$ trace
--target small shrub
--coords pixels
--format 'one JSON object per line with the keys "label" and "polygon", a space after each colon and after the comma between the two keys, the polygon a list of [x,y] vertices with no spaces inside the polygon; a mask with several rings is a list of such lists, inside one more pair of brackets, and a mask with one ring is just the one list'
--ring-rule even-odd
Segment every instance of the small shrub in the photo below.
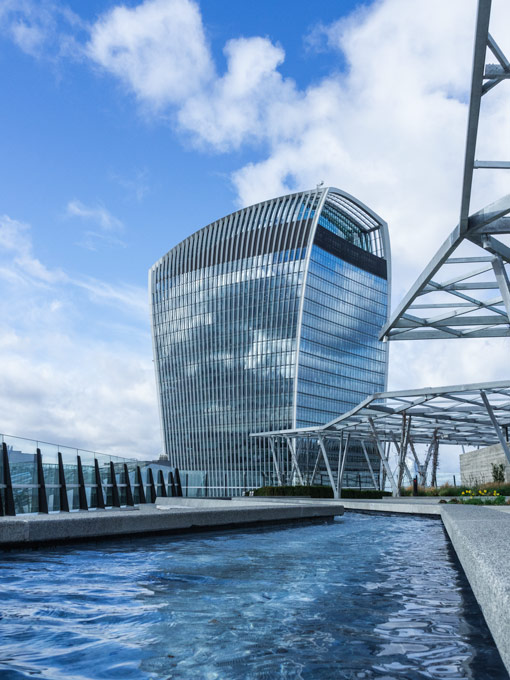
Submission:
{"label": "small shrub", "polygon": [[505,483],[505,467],[503,463],[499,464],[492,463],[492,475],[494,483]]}
{"label": "small shrub", "polygon": [[464,486],[452,486],[447,483],[443,485],[438,489],[438,496],[458,496],[462,495],[462,492],[468,488]]}
{"label": "small shrub", "polygon": [[488,499],[485,503],[492,505],[503,505],[507,502],[504,496],[497,496],[492,499]]}
{"label": "small shrub", "polygon": [[491,482],[486,484],[485,486],[479,486],[479,488],[484,489],[491,492],[496,491],[501,495],[506,495],[510,496],[510,483],[503,483],[505,484]]}
{"label": "small shrub", "polygon": [[[418,486],[417,496],[430,496],[437,495],[435,488],[426,488],[422,486]],[[401,489],[401,496],[413,496],[413,489],[410,485],[409,487],[405,487]]]}

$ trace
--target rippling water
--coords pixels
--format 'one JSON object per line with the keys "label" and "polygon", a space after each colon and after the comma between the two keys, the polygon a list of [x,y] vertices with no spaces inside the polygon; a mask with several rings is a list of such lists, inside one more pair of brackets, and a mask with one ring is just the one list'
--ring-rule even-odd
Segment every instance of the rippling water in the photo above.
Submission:
{"label": "rippling water", "polygon": [[142,679],[192,678],[197,679],[373,679],[470,678],[476,680],[508,678],[469,586],[457,567],[440,522],[423,518],[374,516],[349,514],[335,522],[182,537],[152,538],[3,554],[0,570],[0,679],[11,680],[36,677],[53,680]]}

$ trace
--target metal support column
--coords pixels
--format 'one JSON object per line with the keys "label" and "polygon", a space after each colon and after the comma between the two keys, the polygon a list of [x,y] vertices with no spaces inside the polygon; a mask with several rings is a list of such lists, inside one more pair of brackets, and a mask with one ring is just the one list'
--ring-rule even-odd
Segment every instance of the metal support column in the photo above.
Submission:
{"label": "metal support column", "polygon": [[349,442],[350,438],[350,434],[347,434],[345,445],[343,449],[343,453],[341,466],[339,476],[337,482],[337,497],[341,499],[342,484],[344,473],[347,458]]}
{"label": "metal support column", "polygon": [[368,454],[365,443],[363,440],[362,443],[361,441],[363,451],[372,479],[374,486],[375,489],[379,488],[378,487],[378,486]]}
{"label": "metal support column", "polygon": [[418,479],[421,472],[422,466],[419,460],[412,438],[409,436],[408,440],[409,444],[409,447],[413,456],[416,467],[417,475]]}
{"label": "metal support column", "polygon": [[274,437],[270,437],[269,442],[273,460],[273,462],[279,486],[282,486],[282,482],[279,468],[276,455],[274,443]]}
{"label": "metal support column", "polygon": [[384,448],[380,440],[372,417],[368,417],[368,421],[370,425],[373,434],[377,449],[379,455],[383,464],[386,474],[386,475],[390,482],[392,489],[392,493],[393,497],[400,497],[400,491],[396,483],[392,473],[388,462],[384,454]]}
{"label": "metal support column", "polygon": [[392,431],[392,439],[397,453],[398,459],[398,470],[399,474],[397,483],[400,490],[402,484],[404,472],[407,476],[408,480],[411,485],[413,484],[413,478],[409,469],[406,462],[406,453],[403,453],[401,447],[398,443]]}
{"label": "metal support column", "polygon": [[436,445],[438,445],[437,433],[437,429],[435,429],[433,435],[430,445],[429,445],[424,465],[422,467],[420,474],[421,482],[423,486],[426,486],[426,481],[428,466],[434,451]]}
{"label": "metal support column", "polygon": [[337,499],[338,497],[338,490],[335,484],[331,469],[330,464],[324,444],[323,437],[319,434],[318,441],[319,445],[326,467],[328,475],[334,495],[334,498]]}
{"label": "metal support column", "polygon": [[496,419],[494,412],[491,406],[484,390],[480,390],[481,396],[487,411],[495,430],[503,450],[508,461],[510,464],[510,451],[509,446],[504,436],[501,428],[499,424]]}
{"label": "metal support column", "polygon": [[495,257],[492,261],[492,265],[494,272],[503,300],[510,323],[510,284],[502,259],[499,257]]}
{"label": "metal support column", "polygon": [[58,462],[59,484],[59,506],[61,512],[69,512],[69,507],[65,474],[62,455],[60,451],[58,451]]}
{"label": "metal support column", "polygon": [[340,482],[342,465],[343,455],[342,457],[343,447],[343,432],[338,441],[338,445],[339,449],[338,451],[337,474],[337,487],[339,490],[341,496],[341,486]]}
{"label": "metal support column", "polygon": [[310,485],[312,485],[313,486],[318,467],[319,462],[321,455],[321,451],[319,447],[319,451],[317,455],[317,456],[312,475]]}
{"label": "metal support column", "polygon": [[77,465],[79,493],[79,510],[88,510],[88,505],[86,495],[85,485],[81,457],[80,455],[77,455]]}
{"label": "metal support column", "polygon": [[286,437],[286,439],[291,455],[292,462],[294,471],[296,472],[300,485],[304,485],[303,479],[297,460],[295,446],[294,438]]}

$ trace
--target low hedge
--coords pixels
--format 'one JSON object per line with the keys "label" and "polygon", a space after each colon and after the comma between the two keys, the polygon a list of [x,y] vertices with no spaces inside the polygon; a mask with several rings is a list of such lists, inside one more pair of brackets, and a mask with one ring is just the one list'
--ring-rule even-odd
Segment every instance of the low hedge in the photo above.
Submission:
{"label": "low hedge", "polygon": [[[510,495],[510,484],[493,483],[489,483],[484,485],[460,486],[452,486],[446,483],[440,487],[418,487],[418,496],[450,496],[454,497],[461,496],[470,489],[476,495],[480,491],[487,491],[489,494],[495,490],[501,495],[506,496]],[[412,495],[412,487],[407,487],[402,489],[401,493],[404,497]]]}
{"label": "low hedge", "polygon": [[[253,491],[253,495],[258,496],[309,496],[313,498],[334,498],[333,488],[326,486],[303,486],[267,486],[259,488]],[[383,492],[373,489],[342,489],[342,498],[356,498],[379,499],[385,496],[391,496],[391,492]]]}
{"label": "low hedge", "polygon": [[333,491],[331,487],[323,486],[292,486],[265,486],[254,490],[252,495],[259,496],[310,496],[314,498],[333,498]]}

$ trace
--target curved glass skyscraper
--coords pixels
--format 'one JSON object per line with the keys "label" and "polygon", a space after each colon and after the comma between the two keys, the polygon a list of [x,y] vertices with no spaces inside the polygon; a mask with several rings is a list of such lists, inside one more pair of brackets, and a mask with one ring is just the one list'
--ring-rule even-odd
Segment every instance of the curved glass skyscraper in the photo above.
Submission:
{"label": "curved glass skyscraper", "polygon": [[232,494],[275,481],[269,442],[249,437],[250,433],[321,424],[357,405],[364,397],[386,388],[387,348],[377,337],[388,316],[389,241],[386,224],[362,203],[336,188],[319,188],[262,202],[236,212],[210,224],[174,247],[151,268],[149,277],[154,353],[164,446],[170,461],[188,474],[189,486],[207,486],[211,495]]}

